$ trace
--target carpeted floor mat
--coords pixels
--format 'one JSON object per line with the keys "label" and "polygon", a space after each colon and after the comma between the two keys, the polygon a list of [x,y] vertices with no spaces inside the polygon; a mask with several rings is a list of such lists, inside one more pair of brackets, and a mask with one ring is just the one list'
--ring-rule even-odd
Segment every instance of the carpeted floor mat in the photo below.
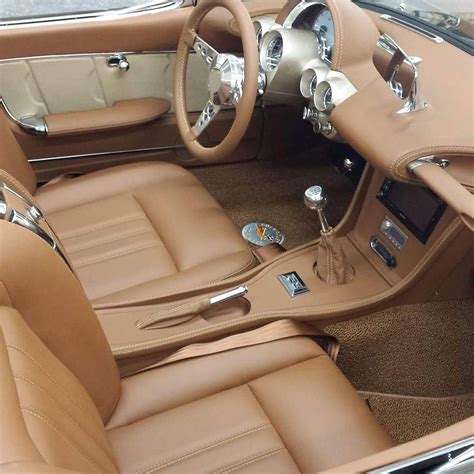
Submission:
{"label": "carpeted floor mat", "polygon": [[474,308],[474,299],[469,300],[441,302],[401,306],[392,308],[364,317],[327,326],[324,331],[337,337],[341,345],[337,364],[370,405],[379,420],[399,443],[422,436],[474,415],[474,332],[473,328]]}
{"label": "carpeted floor mat", "polygon": [[260,161],[193,168],[191,170],[228,213],[236,225],[241,229],[247,222],[260,221],[273,225],[285,234],[284,246],[288,249],[305,243],[318,237],[320,228],[317,215],[304,207],[303,199],[304,191],[311,185],[318,184],[323,185],[330,197],[326,210],[330,225],[335,226],[344,215],[353,195],[355,187],[347,178],[342,175],[325,159],[308,152],[284,160]]}
{"label": "carpeted floor mat", "polygon": [[474,394],[441,398],[415,397],[367,392],[360,392],[361,396],[367,400],[372,410],[379,421],[388,431],[395,443],[399,444],[413,440],[446,427],[450,425],[465,419],[474,414]]}

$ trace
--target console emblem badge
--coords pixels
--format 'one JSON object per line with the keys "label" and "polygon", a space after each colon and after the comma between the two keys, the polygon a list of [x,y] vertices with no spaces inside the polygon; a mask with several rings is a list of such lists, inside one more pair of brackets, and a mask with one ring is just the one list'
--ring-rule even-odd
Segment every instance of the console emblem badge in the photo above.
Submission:
{"label": "console emblem badge", "polygon": [[277,277],[288,293],[292,298],[299,295],[306,293],[310,291],[304,282],[299,275],[295,272],[290,272],[288,273],[282,274]]}
{"label": "console emblem badge", "polygon": [[245,225],[242,230],[242,235],[244,239],[253,244],[260,247],[263,247],[270,244],[279,244],[283,243],[284,239],[283,233],[273,226],[269,224],[258,222],[254,223],[250,223]]}

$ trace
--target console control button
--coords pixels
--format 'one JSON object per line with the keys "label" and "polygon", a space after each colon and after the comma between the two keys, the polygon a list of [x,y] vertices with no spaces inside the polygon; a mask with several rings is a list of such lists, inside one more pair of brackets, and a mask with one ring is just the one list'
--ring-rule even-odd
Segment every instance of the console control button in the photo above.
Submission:
{"label": "console control button", "polygon": [[389,269],[394,269],[397,265],[397,260],[395,256],[391,253],[379,239],[375,237],[372,237],[369,245],[372,250]]}
{"label": "console control button", "polygon": [[387,239],[397,250],[401,250],[405,245],[408,239],[407,235],[388,217],[386,215],[380,224],[379,229],[381,232]]}

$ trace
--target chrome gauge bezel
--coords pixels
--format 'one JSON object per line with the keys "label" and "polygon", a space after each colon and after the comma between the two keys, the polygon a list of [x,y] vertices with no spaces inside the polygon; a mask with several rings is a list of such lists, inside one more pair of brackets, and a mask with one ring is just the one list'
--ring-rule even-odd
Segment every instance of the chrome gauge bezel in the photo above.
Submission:
{"label": "chrome gauge bezel", "polygon": [[[262,51],[261,64],[264,71],[269,72],[273,72],[277,70],[283,56],[284,50],[284,43],[283,39],[281,35],[277,33],[266,43],[262,45]],[[278,42],[278,49],[275,50],[276,46]]]}

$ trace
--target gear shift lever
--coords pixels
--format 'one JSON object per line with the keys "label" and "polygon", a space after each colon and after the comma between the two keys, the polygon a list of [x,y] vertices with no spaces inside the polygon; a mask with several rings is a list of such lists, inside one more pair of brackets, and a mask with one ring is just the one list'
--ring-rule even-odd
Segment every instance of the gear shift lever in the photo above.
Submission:
{"label": "gear shift lever", "polygon": [[348,262],[343,249],[332,228],[328,223],[324,210],[328,200],[327,195],[321,186],[312,186],[305,191],[304,198],[305,205],[310,209],[317,211],[321,226],[321,239],[318,248],[318,255],[316,267],[316,273],[319,278],[329,284],[344,284],[350,282],[354,277],[354,270]]}
{"label": "gear shift lever", "polygon": [[325,215],[324,210],[327,204],[327,195],[321,186],[312,186],[305,191],[304,199],[306,207],[312,210],[316,210],[321,224],[321,228],[322,232],[326,233],[331,230]]}

